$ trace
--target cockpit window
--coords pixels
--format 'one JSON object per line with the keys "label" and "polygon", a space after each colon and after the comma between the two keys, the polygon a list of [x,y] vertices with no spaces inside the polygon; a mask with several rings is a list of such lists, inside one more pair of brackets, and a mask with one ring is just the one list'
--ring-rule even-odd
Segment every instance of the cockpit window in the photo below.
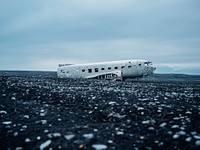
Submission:
{"label": "cockpit window", "polygon": [[152,62],[144,62],[145,65],[152,65]]}

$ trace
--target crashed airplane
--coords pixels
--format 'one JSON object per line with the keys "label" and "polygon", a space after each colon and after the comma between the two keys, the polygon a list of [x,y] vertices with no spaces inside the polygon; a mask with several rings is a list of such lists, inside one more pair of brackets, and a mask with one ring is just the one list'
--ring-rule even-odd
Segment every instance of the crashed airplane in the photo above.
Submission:
{"label": "crashed airplane", "polygon": [[59,64],[57,70],[57,77],[60,78],[83,78],[92,79],[90,78],[99,79],[118,80],[124,81],[125,79],[132,78],[137,78],[142,77],[153,74],[156,68],[152,66],[152,62],[145,60],[123,60],[122,61],[118,61],[102,62],[96,63],[76,64]]}

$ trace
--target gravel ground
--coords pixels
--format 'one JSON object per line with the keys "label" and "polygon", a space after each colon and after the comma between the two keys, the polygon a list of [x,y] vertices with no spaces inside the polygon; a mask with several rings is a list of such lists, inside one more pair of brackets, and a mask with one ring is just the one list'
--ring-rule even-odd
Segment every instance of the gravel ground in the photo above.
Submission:
{"label": "gravel ground", "polygon": [[66,79],[30,77],[12,77],[0,76],[0,149],[61,149],[92,149],[96,150],[109,149],[129,149],[133,150],[144,149],[200,149],[200,82],[147,82],[143,81],[133,82],[123,82],[90,80],[78,80]]}

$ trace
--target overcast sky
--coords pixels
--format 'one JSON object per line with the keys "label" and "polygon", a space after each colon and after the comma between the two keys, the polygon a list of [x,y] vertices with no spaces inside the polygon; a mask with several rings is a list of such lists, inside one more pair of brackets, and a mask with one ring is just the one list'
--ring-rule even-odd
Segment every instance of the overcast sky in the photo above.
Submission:
{"label": "overcast sky", "polygon": [[81,63],[133,59],[144,59],[152,61],[157,68],[156,73],[175,73],[200,74],[200,0],[103,0],[0,0],[0,70],[56,70],[59,63]]}

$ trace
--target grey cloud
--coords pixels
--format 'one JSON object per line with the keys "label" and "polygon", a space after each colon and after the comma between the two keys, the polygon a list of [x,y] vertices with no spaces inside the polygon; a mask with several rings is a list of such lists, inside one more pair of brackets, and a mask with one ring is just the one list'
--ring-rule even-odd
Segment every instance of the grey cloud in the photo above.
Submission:
{"label": "grey cloud", "polygon": [[[61,61],[68,60],[76,62],[94,61],[98,61],[136,58],[149,59],[157,64],[172,63],[199,63],[200,32],[199,23],[200,25],[199,1],[195,0],[158,0],[152,1],[144,0],[140,1],[132,0],[113,0],[109,1],[103,0],[99,1],[87,0],[80,1],[78,0],[70,1],[60,0],[56,1],[52,0],[46,1],[41,1],[22,0],[18,1],[1,1],[0,4],[0,63],[5,65],[0,68],[5,69],[17,63],[16,68],[31,67],[31,63],[36,69],[38,65],[35,61],[46,61],[50,64]],[[26,65],[28,61],[30,65]]]}

